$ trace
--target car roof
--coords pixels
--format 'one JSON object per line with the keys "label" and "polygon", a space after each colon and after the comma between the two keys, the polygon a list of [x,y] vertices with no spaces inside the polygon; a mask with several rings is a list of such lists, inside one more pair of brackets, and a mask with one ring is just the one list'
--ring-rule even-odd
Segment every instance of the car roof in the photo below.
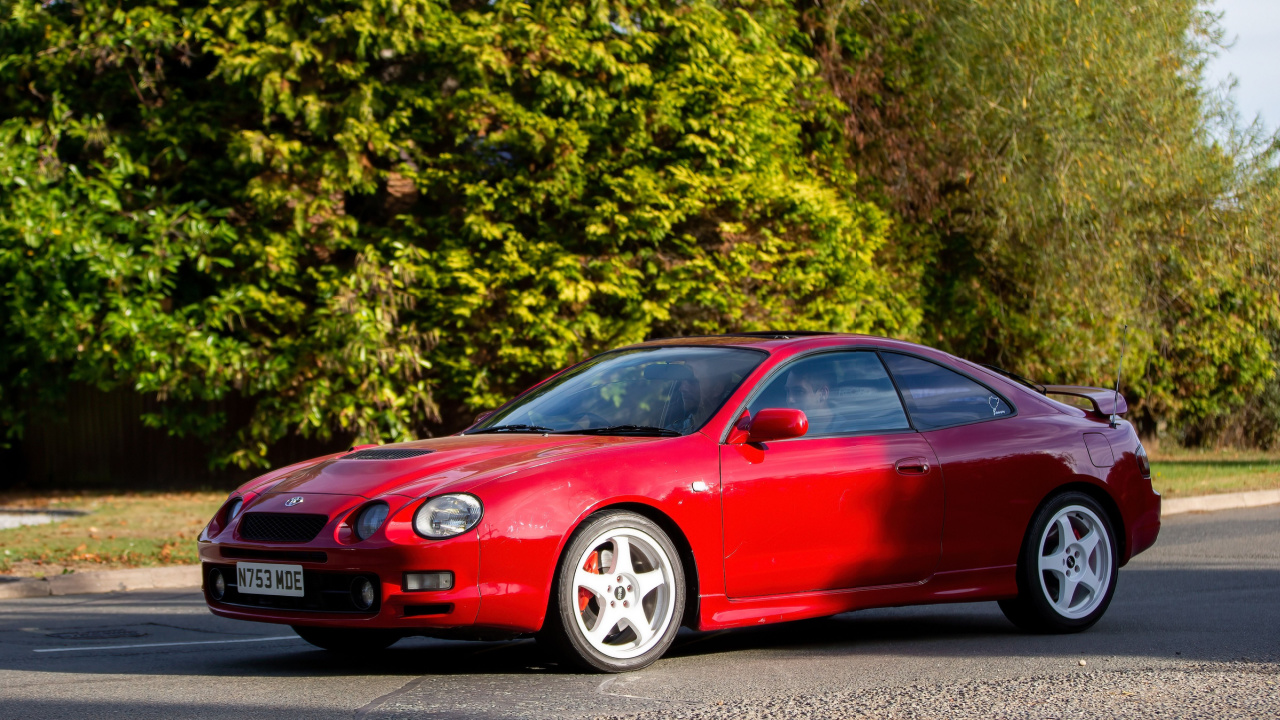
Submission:
{"label": "car roof", "polygon": [[847,333],[802,331],[766,331],[715,335],[660,338],[629,346],[635,348],[662,346],[722,346],[752,348],[765,351],[773,355],[795,356],[811,349],[836,348],[843,346],[859,346],[906,352],[944,363],[952,368],[977,377],[987,384],[1018,391],[1042,400],[1044,396],[986,367],[936,348],[912,342],[874,335]]}

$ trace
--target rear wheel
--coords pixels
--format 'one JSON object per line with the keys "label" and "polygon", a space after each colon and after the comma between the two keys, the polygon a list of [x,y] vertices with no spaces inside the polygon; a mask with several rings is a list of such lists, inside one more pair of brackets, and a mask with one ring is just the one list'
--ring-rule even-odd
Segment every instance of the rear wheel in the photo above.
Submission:
{"label": "rear wheel", "polygon": [[391,631],[371,629],[329,628],[291,626],[295,633],[310,644],[326,650],[338,652],[363,652],[383,650],[398,641],[402,636]]}
{"label": "rear wheel", "polygon": [[588,520],[575,535],[560,562],[545,627],[538,637],[570,662],[584,669],[607,672],[620,672],[641,669],[659,659],[675,640],[685,603],[685,578],[675,546],[658,525],[639,514],[612,510]]}
{"label": "rear wheel", "polygon": [[1114,593],[1118,570],[1116,536],[1105,511],[1091,496],[1077,492],[1068,492],[1054,498],[1033,518],[1018,565],[1018,598],[999,602],[1006,617],[1022,629],[1036,632],[1065,633],[1082,631],[1096,623],[1106,611]]}

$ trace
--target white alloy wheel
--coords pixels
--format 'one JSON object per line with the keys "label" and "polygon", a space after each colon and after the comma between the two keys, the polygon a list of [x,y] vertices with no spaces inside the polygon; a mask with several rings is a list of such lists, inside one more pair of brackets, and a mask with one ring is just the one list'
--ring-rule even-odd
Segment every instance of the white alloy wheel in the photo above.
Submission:
{"label": "white alloy wheel", "polygon": [[1046,525],[1038,543],[1038,564],[1040,589],[1055,612],[1067,619],[1081,619],[1094,612],[1107,596],[1112,577],[1112,546],[1107,535],[1107,528],[1094,511],[1081,505],[1070,505],[1060,509]]}
{"label": "white alloy wheel", "polygon": [[1098,499],[1086,493],[1072,490],[1048,498],[1029,523],[1017,564],[1018,596],[999,600],[999,606],[1008,619],[1022,629],[1033,632],[1066,633],[1080,632],[1089,628],[1105,614],[1116,589],[1120,551],[1112,519]]}
{"label": "white alloy wheel", "polygon": [[606,529],[589,541],[574,566],[573,586],[576,603],[576,629],[594,650],[610,658],[621,660],[635,658],[649,651],[663,639],[677,614],[673,560],[658,541],[642,529],[624,526]]}

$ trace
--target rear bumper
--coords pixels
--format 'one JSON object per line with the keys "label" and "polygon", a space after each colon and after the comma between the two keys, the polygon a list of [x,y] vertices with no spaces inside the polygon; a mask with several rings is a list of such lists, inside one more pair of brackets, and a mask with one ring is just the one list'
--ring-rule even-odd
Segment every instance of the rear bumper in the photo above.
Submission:
{"label": "rear bumper", "polygon": [[[360,548],[332,546],[322,543],[299,545],[201,542],[199,547],[206,603],[215,615],[241,620],[321,627],[360,627],[410,630],[417,629],[468,627],[474,623],[480,604],[478,584],[479,542],[475,532],[445,541],[421,541],[412,545],[384,543],[382,547]],[[250,562],[301,565],[305,574],[307,597],[298,599],[242,593],[231,587],[220,602],[210,592],[211,571],[217,567],[234,584],[234,565],[247,554],[253,555]],[[451,571],[455,582],[449,591],[404,591],[404,572]],[[379,597],[372,611],[360,612],[340,594],[356,575],[374,580]],[[324,559],[297,560],[277,555],[297,552],[324,553]]]}
{"label": "rear bumper", "polygon": [[1153,490],[1148,495],[1144,493],[1144,501],[1140,511],[1131,522],[1127,547],[1128,551],[1125,561],[1153,546],[1157,539],[1161,526],[1161,509],[1162,499],[1159,493]]}

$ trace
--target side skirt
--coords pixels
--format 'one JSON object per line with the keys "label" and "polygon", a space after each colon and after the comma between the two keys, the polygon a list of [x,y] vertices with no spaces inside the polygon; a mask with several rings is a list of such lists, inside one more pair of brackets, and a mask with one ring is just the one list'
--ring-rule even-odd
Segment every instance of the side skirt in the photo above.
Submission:
{"label": "side skirt", "polygon": [[699,631],[715,630],[828,616],[856,610],[884,607],[940,603],[984,601],[1009,598],[1017,595],[1016,564],[981,569],[938,573],[921,583],[830,591],[821,591],[774,596],[732,599],[724,595],[704,595],[700,597]]}

